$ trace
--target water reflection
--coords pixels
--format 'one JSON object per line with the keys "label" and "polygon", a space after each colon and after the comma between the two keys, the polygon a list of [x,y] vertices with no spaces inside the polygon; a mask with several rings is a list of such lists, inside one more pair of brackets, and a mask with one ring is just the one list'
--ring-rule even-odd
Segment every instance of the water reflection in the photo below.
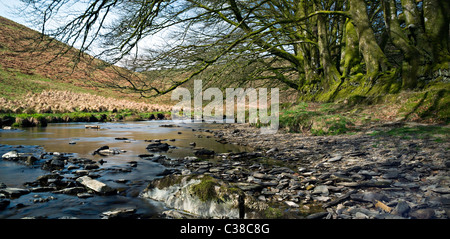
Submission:
{"label": "water reflection", "polygon": [[[175,147],[161,154],[166,155],[170,158],[180,158],[194,155],[190,143],[195,143],[197,148],[202,147],[212,150],[218,153],[249,151],[247,148],[235,145],[218,143],[206,129],[217,129],[217,124],[193,124],[178,123],[176,127],[159,127],[163,124],[173,124],[173,121],[145,121],[141,122],[113,123],[96,123],[101,129],[85,129],[85,123],[50,124],[44,128],[25,128],[21,130],[0,130],[0,144],[12,146],[2,147],[1,154],[13,149],[22,152],[26,150],[37,150],[29,145],[39,145],[47,152],[54,152],[73,153],[73,156],[107,161],[100,167],[104,169],[121,166],[131,161],[138,161],[138,166],[128,173],[113,173],[108,170],[100,171],[100,180],[116,188],[124,188],[122,195],[112,196],[97,196],[85,199],[80,199],[75,196],[48,193],[31,193],[12,200],[8,210],[0,211],[0,218],[21,218],[29,216],[37,217],[41,216],[51,218],[69,217],[88,218],[98,218],[101,213],[119,207],[131,207],[136,208],[137,212],[148,217],[153,216],[164,209],[163,204],[147,199],[143,199],[136,197],[149,181],[153,179],[166,168],[157,163],[139,158],[138,154],[148,154],[146,147],[150,141],[158,139]],[[9,187],[24,187],[22,183],[34,181],[38,176],[49,173],[38,168],[33,168],[12,162],[0,160],[0,182],[4,183]],[[109,156],[91,155],[95,150],[104,145],[126,151],[123,153]],[[34,199],[47,197],[53,194],[56,199],[41,203],[33,203]],[[126,180],[128,184],[118,183],[117,179]],[[127,138],[127,140],[118,140],[114,138]]]}

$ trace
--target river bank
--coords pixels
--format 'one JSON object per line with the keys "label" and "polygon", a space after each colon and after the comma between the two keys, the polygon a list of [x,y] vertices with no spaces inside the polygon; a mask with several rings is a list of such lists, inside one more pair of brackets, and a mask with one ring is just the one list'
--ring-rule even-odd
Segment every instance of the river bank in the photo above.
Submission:
{"label": "river bank", "polygon": [[[19,179],[5,182],[1,187],[3,217],[14,217],[17,212],[31,211],[27,215],[35,218],[43,214],[51,214],[48,209],[59,200],[71,200],[59,204],[64,213],[55,215],[76,215],[80,218],[87,217],[73,212],[99,203],[87,201],[101,199],[103,207],[91,210],[88,218],[112,217],[143,218],[334,218],[383,219],[400,218],[447,219],[450,212],[450,161],[448,152],[450,145],[446,128],[433,128],[431,132],[424,130],[434,126],[413,125],[396,122],[366,129],[354,134],[331,136],[309,136],[281,131],[269,137],[258,134],[260,129],[238,124],[194,124],[190,125],[156,124],[150,129],[146,122],[141,122],[136,129],[128,125],[110,123],[97,132],[108,137],[95,139],[113,146],[93,148],[91,140],[80,138],[74,146],[83,146],[83,140],[91,147],[87,151],[94,156],[81,157],[67,153],[46,152],[41,148],[19,145],[13,146],[1,145],[0,152],[3,157],[1,163],[24,165],[19,168],[14,167],[4,174],[24,172],[34,178],[25,184],[18,184]],[[407,135],[394,135],[389,132],[410,132],[405,129],[420,128],[429,134]],[[135,152],[131,154],[118,150],[115,146],[133,145]],[[158,201],[160,206],[144,210],[148,198]],[[93,131],[84,129],[83,125],[69,124],[72,129],[85,134]],[[32,213],[37,204],[47,213]],[[117,152],[125,158],[114,160],[112,155]],[[31,149],[35,154],[27,155],[27,149]],[[136,133],[127,135],[131,130]],[[165,137],[157,132],[164,132]]]}
{"label": "river bank", "polygon": [[[239,152],[241,147],[233,145],[224,145],[214,141],[208,129],[211,125],[188,124],[175,125],[172,121],[152,120],[153,121],[89,123],[99,127],[94,129],[86,128],[84,123],[49,123],[47,127],[30,127],[13,130],[0,129],[0,218],[46,218],[50,219],[65,218],[91,219],[120,217],[135,218],[158,218],[165,207],[163,203],[138,197],[151,181],[174,171],[168,163],[166,168],[162,163],[167,162],[176,162],[176,159],[194,155],[191,143],[195,142],[198,147],[207,147],[218,153],[233,151]],[[161,145],[166,147],[152,148],[148,145]]]}
{"label": "river bank", "polygon": [[[250,192],[260,200],[271,203],[279,203],[279,206],[271,205],[291,217],[301,216],[306,214],[306,218],[417,218],[425,219],[436,218],[450,218],[450,179],[449,172],[450,166],[448,128],[439,134],[422,137],[390,134],[380,132],[394,132],[399,129],[423,127],[427,126],[397,122],[372,127],[351,135],[325,136],[309,136],[281,131],[269,137],[260,135],[259,129],[242,125],[225,125],[223,131],[214,132],[221,141],[252,147],[264,157],[249,163],[252,169],[242,177],[241,181],[254,183],[263,187]],[[284,217],[280,212],[278,216]]]}
{"label": "river bank", "polygon": [[0,128],[5,127],[9,128],[26,127],[45,127],[50,123],[88,122],[106,122],[129,121],[163,120],[171,119],[170,112],[143,112],[145,113],[129,110],[123,110],[121,111],[93,112],[79,112],[57,113],[28,113],[18,114],[6,113],[0,114]]}
{"label": "river bank", "polygon": [[[450,167],[448,128],[397,122],[392,122],[364,129],[356,134],[332,136],[309,136],[281,131],[274,135],[261,135],[259,129],[247,125],[229,124],[213,132],[218,142],[235,144],[254,148],[252,152],[216,154],[214,160],[199,161],[190,159],[177,162],[181,169],[164,180],[157,180],[149,185],[144,194],[151,198],[158,198],[181,210],[191,210],[209,217],[218,217],[214,211],[208,211],[194,204],[202,205],[197,199],[193,199],[189,196],[196,193],[191,190],[185,191],[192,177],[198,179],[196,175],[207,175],[219,181],[202,180],[190,184],[209,185],[204,191],[218,196],[223,187],[242,190],[235,193],[236,197],[244,192],[245,203],[232,202],[236,205],[228,209],[237,217],[237,208],[242,206],[246,214],[238,217],[251,218],[286,218],[381,219],[401,219],[405,218],[420,219],[447,219],[450,215],[450,177],[448,172]],[[401,134],[397,132],[411,132],[416,128],[422,129],[414,134]],[[212,197],[210,202],[218,201],[229,202],[223,199]],[[177,200],[181,200],[185,204],[180,204]],[[169,218],[178,217],[170,214]],[[161,189],[160,184],[166,184]],[[256,206],[258,210],[250,209]]]}

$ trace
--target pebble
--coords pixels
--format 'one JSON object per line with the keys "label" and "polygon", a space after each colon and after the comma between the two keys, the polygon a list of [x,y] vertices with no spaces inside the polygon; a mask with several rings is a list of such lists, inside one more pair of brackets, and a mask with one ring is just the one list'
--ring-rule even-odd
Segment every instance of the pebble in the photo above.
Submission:
{"label": "pebble", "polygon": [[298,204],[291,201],[285,201],[285,204],[289,206],[290,207],[295,208],[299,208],[300,206]]}

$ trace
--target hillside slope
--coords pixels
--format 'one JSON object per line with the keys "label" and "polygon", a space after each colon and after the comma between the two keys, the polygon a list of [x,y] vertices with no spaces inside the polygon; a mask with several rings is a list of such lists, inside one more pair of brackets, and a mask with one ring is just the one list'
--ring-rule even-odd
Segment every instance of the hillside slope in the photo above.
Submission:
{"label": "hillside slope", "polygon": [[[156,108],[167,110],[168,106],[164,104],[163,99],[143,100],[137,95],[130,92],[118,91],[117,86],[126,86],[127,81],[119,76],[137,77],[136,73],[114,66],[107,66],[106,63],[57,41],[41,35],[40,33],[0,16],[0,96],[2,103],[0,110],[4,112],[10,112],[21,111],[28,106],[33,99],[42,99],[40,103],[30,104],[34,107],[31,111],[40,111],[56,101],[73,101],[75,107],[60,107],[62,111],[78,110],[94,110],[98,109],[99,102],[95,102],[96,106],[92,109],[89,105],[78,107],[75,101],[81,97],[85,98],[93,95],[106,98],[103,102],[139,110],[146,109],[151,110]],[[148,107],[133,108],[136,102],[140,104],[149,104]],[[65,90],[66,94],[51,93]],[[45,98],[52,98],[53,101],[45,102]],[[73,99],[67,98],[68,95],[74,95]],[[106,104],[104,108],[112,108]],[[39,97],[42,93],[46,97]],[[59,98],[64,94],[66,98]],[[114,103],[117,99],[121,101]],[[156,107],[150,103],[157,104]]]}

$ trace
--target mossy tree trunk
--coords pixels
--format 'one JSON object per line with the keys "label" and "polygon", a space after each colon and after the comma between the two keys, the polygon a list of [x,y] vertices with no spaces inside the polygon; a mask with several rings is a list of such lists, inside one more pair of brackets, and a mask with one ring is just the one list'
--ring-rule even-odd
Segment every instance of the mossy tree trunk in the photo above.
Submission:
{"label": "mossy tree trunk", "polygon": [[359,43],[358,36],[356,32],[355,27],[351,19],[347,19],[345,24],[344,37],[344,42],[345,46],[341,56],[341,67],[342,67],[341,71],[343,72],[342,77],[346,77],[353,72],[351,69],[355,66],[359,65],[361,59],[360,58],[359,47],[358,49]]}
{"label": "mossy tree trunk", "polygon": [[449,47],[449,19],[450,1],[446,0],[423,0],[423,9],[424,21],[425,33],[431,43],[432,49],[433,63],[436,63],[446,59],[442,59],[448,56],[450,51]]}
{"label": "mossy tree trunk", "polygon": [[377,43],[375,36],[368,17],[366,6],[364,0],[350,0],[349,3],[350,9],[349,11],[353,21],[359,41],[359,49],[363,57],[366,68],[367,78],[370,82],[377,76],[380,71],[388,70],[388,61],[384,53]]}
{"label": "mossy tree trunk", "polygon": [[[396,5],[395,0],[383,0],[384,17],[386,26],[386,30],[388,33],[392,42],[404,55],[404,57],[401,68],[402,68],[402,88],[407,89],[412,89],[416,87],[417,83],[417,73],[419,65],[421,59],[421,55],[419,51],[414,44],[414,37],[409,38],[406,32],[400,27],[400,23],[397,14],[398,11]],[[416,19],[410,19],[413,17],[408,17],[410,24],[419,24]],[[411,5],[407,11],[409,13],[404,15],[414,15]],[[403,1],[409,4],[410,6],[409,1]]]}
{"label": "mossy tree trunk", "polygon": [[[313,30],[315,24],[314,24],[317,20],[317,16],[299,22],[298,25],[297,36],[299,40],[296,46],[298,50],[297,54],[303,59],[302,69],[299,71],[304,73],[300,75],[302,84],[300,90],[304,93],[310,93],[312,84],[313,85],[320,80],[317,70],[318,63],[319,57],[317,50],[317,45],[316,41],[310,40],[316,38],[316,31]],[[295,14],[295,18],[304,18],[310,14],[313,10],[311,5],[308,0],[300,0],[298,2]]]}
{"label": "mossy tree trunk", "polygon": [[318,15],[317,27],[318,29],[318,46],[320,58],[320,63],[323,70],[323,75],[325,82],[323,82],[324,88],[325,90],[329,90],[330,86],[332,85],[340,79],[340,75],[336,67],[335,63],[332,59],[330,49],[328,38],[326,16],[322,15]]}

